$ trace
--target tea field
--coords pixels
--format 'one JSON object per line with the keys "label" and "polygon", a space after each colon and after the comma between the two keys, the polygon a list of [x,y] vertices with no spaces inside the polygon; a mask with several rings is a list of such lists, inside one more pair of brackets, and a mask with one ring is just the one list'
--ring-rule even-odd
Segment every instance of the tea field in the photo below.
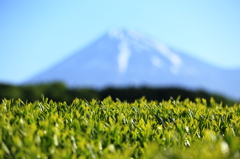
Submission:
{"label": "tea field", "polygon": [[96,159],[100,158],[104,159],[108,158],[127,159],[145,158],[150,159],[157,159],[161,158],[166,159],[211,159],[215,158],[222,159],[233,158],[237,159],[240,158],[240,105],[238,104],[227,106],[220,103],[216,103],[213,98],[208,100],[197,98],[194,102],[188,99],[182,100],[178,99],[158,102],[156,101],[147,101],[144,97],[133,102],[122,101],[109,97],[102,100],[89,100],[75,99],[70,105],[65,102],[55,102],[46,98],[32,103],[24,102],[20,100],[11,100],[3,99],[0,104],[0,158],[39,159],[68,159],[83,158]]}

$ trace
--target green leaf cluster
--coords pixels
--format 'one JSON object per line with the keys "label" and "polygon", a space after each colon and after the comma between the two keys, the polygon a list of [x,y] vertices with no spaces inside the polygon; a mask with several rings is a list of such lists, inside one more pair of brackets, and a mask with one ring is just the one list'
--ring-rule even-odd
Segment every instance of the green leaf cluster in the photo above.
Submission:
{"label": "green leaf cluster", "polygon": [[120,101],[119,99],[113,100],[110,96],[102,100],[94,100],[89,101],[76,98],[70,105],[65,102],[55,102],[46,98],[32,103],[25,103],[19,99],[15,101],[3,99],[0,105],[0,158],[51,158],[55,159],[68,158],[124,158],[177,158],[181,159],[190,158],[198,158],[202,159],[211,158],[240,158],[240,104],[235,104],[230,107],[219,104],[212,98],[208,101],[198,98],[194,102],[187,99],[181,101],[178,99],[159,102],[157,101],[147,101],[144,97],[133,102]]}

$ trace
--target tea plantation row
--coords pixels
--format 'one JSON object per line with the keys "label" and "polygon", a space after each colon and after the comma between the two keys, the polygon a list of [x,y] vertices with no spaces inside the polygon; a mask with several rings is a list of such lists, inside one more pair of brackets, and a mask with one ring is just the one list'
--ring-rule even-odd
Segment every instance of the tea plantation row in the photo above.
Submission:
{"label": "tea plantation row", "polygon": [[157,158],[188,159],[197,158],[201,159],[214,158],[240,158],[240,105],[236,104],[229,107],[215,102],[213,98],[208,101],[198,98],[193,101],[186,99],[182,101],[178,99],[159,102],[155,101],[147,101],[144,97],[133,102],[122,101],[109,97],[102,100],[94,100],[88,101],[79,99],[75,99],[70,105],[65,102],[59,103],[45,99],[31,103],[25,103],[19,99],[15,101],[11,100],[3,99],[0,105],[0,158],[40,158],[45,159],[49,158],[53,159],[78,158],[112,158],[128,159],[133,158]]}

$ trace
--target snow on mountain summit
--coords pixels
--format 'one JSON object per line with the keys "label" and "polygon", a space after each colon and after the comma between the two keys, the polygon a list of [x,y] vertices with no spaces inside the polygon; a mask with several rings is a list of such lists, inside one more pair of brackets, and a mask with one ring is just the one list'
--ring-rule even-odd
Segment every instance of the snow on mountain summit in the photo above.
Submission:
{"label": "snow on mountain summit", "polygon": [[[129,58],[131,55],[131,50],[129,47],[131,46],[134,51],[137,52],[142,51],[151,52],[155,51],[164,56],[172,63],[171,72],[176,74],[180,68],[182,63],[180,56],[173,52],[165,45],[159,42],[155,41],[152,40],[146,37],[142,34],[134,30],[110,30],[108,33],[110,38],[114,38],[120,40],[120,42],[118,46],[119,50],[119,71],[121,72],[125,72],[126,70]],[[158,67],[162,67],[162,61],[157,55],[151,57],[152,64]]]}
{"label": "snow on mountain summit", "polygon": [[148,86],[176,86],[185,87],[191,89],[204,89],[212,92],[216,92],[235,98],[240,98],[239,85],[236,79],[236,75],[225,70],[220,69],[206,63],[193,58],[168,46],[161,42],[154,40],[143,34],[131,29],[125,30],[112,29],[88,46],[77,52],[73,55],[50,68],[29,80],[27,83],[36,83],[56,81],[64,81],[68,86],[75,87],[85,87],[102,88],[108,86],[139,86],[143,85]]}
{"label": "snow on mountain summit", "polygon": [[130,54],[131,53],[129,47],[128,49],[128,44],[124,42],[120,42],[122,43],[119,43],[118,48],[119,52],[118,57],[118,62],[119,72],[124,73],[122,72],[126,72],[129,60]]}

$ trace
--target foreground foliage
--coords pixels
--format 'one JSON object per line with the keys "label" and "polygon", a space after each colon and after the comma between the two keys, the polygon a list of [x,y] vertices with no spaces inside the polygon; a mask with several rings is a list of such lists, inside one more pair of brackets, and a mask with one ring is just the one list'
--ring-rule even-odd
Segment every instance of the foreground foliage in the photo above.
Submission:
{"label": "foreground foliage", "polygon": [[193,102],[187,99],[183,101],[178,100],[172,100],[159,102],[155,101],[147,101],[144,97],[132,103],[124,102],[118,100],[114,101],[109,97],[101,101],[97,100],[87,101],[79,99],[75,99],[69,106],[65,102],[58,103],[45,99],[31,103],[24,103],[20,99],[16,101],[3,99],[0,105],[0,158],[51,158],[55,159],[64,158],[167,158],[200,158],[204,159],[209,158],[240,158],[240,105],[234,105],[230,107],[215,103],[213,98],[208,102],[204,99],[197,99]]}

